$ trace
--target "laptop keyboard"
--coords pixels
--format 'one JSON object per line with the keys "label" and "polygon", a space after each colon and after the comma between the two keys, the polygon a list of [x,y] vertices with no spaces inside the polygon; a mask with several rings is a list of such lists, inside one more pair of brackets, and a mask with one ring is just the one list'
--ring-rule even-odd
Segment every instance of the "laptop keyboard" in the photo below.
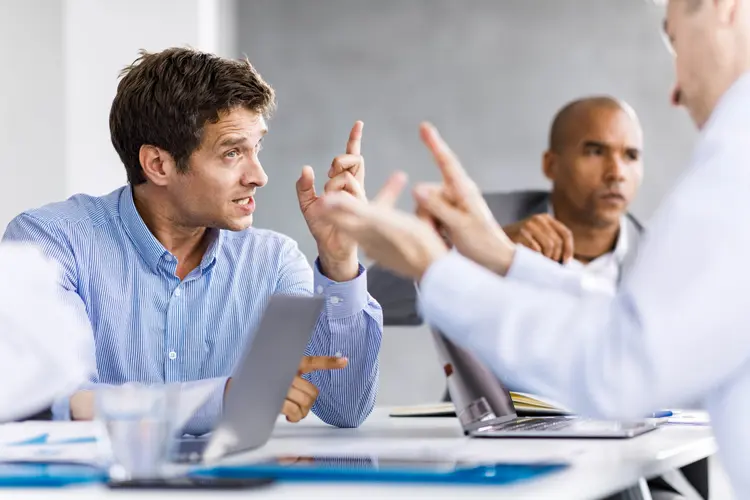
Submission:
{"label": "laptop keyboard", "polygon": [[540,418],[534,419],[519,419],[493,426],[493,430],[502,431],[543,431],[547,432],[565,429],[575,424],[575,419]]}

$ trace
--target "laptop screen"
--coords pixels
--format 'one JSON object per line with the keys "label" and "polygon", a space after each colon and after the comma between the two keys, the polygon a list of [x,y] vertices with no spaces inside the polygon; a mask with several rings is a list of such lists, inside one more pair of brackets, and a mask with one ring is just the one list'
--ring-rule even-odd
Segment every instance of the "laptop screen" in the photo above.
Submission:
{"label": "laptop screen", "polygon": [[466,434],[478,428],[491,424],[496,424],[515,419],[517,415],[509,392],[502,383],[490,370],[486,368],[476,356],[455,344],[437,330],[433,328],[432,332],[447,380],[448,391],[456,409],[456,414]]}

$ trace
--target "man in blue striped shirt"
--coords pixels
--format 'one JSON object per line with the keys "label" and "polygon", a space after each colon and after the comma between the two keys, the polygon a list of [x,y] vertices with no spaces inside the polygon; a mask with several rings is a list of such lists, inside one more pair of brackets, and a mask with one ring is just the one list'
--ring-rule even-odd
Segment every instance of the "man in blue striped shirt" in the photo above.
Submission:
{"label": "man in blue striped shirt", "polygon": [[[365,268],[358,262],[356,242],[344,236],[320,217],[322,200],[316,195],[312,168],[305,167],[296,186],[301,210],[320,252],[312,269],[294,241],[271,231],[251,228],[257,190],[268,181],[257,155],[267,129],[265,120],[275,105],[274,91],[247,61],[233,61],[188,49],[175,48],[152,54],[144,53],[124,71],[110,113],[111,139],[127,171],[128,185],[100,198],[83,195],[22,213],[9,224],[3,239],[33,242],[63,266],[59,285],[67,301],[89,321],[95,346],[97,372],[91,383],[53,405],[54,418],[89,419],[93,414],[93,390],[100,386],[134,382],[147,383],[215,384],[214,394],[184,430],[193,435],[210,431],[219,415],[230,375],[272,294],[325,295],[326,304],[282,411],[291,422],[304,418],[311,410],[328,424],[352,428],[362,423],[374,407],[378,378],[378,357],[382,332],[382,311],[367,293]],[[360,155],[362,122],[354,124],[345,154],[334,158],[324,191],[344,190],[364,200],[364,163]]]}

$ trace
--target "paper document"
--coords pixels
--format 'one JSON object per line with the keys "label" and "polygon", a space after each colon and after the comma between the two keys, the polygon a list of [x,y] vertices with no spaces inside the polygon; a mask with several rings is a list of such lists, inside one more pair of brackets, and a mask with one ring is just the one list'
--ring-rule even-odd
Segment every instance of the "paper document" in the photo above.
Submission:
{"label": "paper document", "polygon": [[[91,464],[103,463],[109,460],[109,449],[106,445],[106,430],[101,422],[61,421],[28,421],[0,425],[0,462],[76,463]],[[208,381],[204,384],[198,384],[190,388],[181,390],[178,410],[175,416],[175,428],[182,428],[193,415],[219,386],[220,382]]]}
{"label": "paper document", "polygon": [[[562,414],[573,413],[562,406],[548,399],[526,393],[515,392],[511,392],[511,398],[514,406],[517,412],[529,414],[552,414],[557,415]],[[439,417],[437,416],[455,417],[455,406],[451,403],[435,403],[394,408],[389,414],[391,417],[428,416]]]}
{"label": "paper document", "polygon": [[0,462],[81,463],[92,464],[98,461],[100,453],[99,441],[103,435],[103,429],[98,422],[54,422],[28,421],[30,422],[12,423],[0,425]]}

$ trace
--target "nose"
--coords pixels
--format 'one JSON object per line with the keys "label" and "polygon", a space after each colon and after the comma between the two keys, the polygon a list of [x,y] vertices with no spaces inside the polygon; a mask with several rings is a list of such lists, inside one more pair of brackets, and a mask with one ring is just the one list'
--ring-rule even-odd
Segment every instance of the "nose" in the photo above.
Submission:
{"label": "nose", "polygon": [[604,178],[606,183],[617,183],[625,181],[625,171],[627,167],[624,160],[620,154],[614,154],[609,157],[607,163]]}
{"label": "nose", "polygon": [[241,178],[241,184],[244,186],[252,186],[263,187],[268,181],[268,177],[256,156],[248,161],[245,169]]}

